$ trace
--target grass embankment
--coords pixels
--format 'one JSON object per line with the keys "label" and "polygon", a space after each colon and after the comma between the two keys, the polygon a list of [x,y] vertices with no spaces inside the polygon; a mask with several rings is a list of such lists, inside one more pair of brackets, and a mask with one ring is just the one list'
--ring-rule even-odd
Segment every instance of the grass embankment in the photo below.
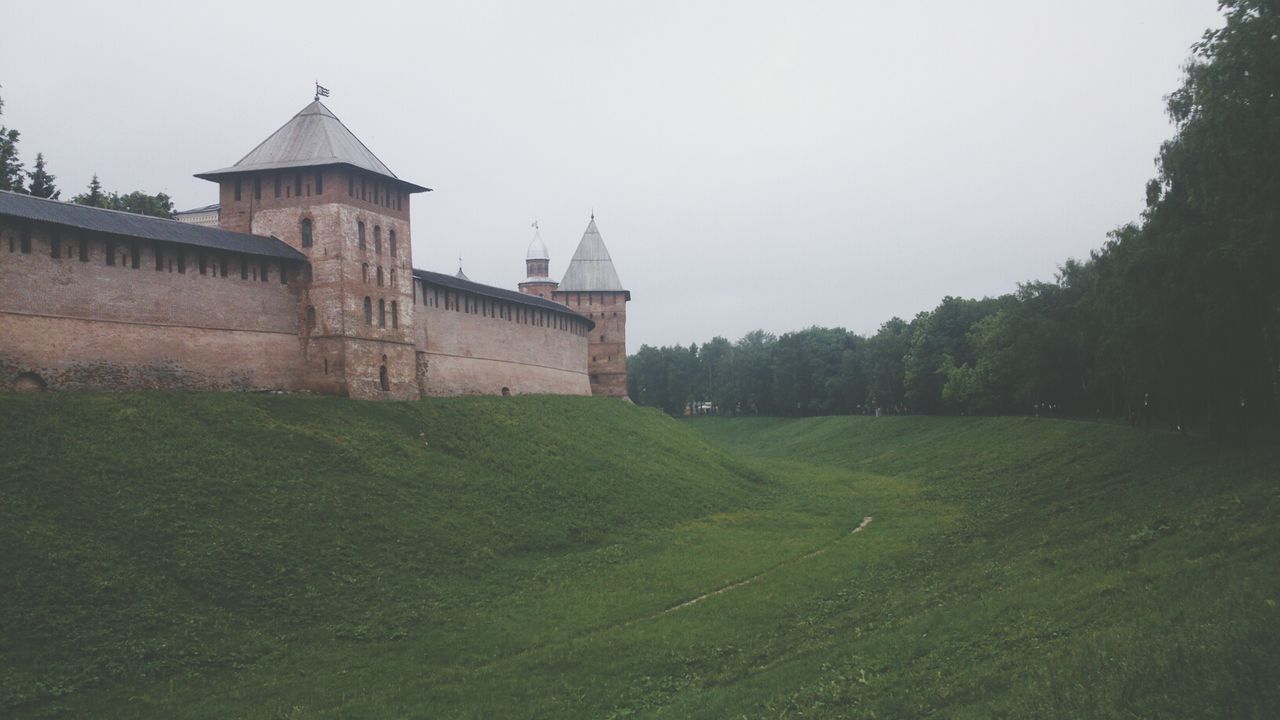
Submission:
{"label": "grass embankment", "polygon": [[[1280,589],[1275,448],[1242,454],[1202,442],[1077,423],[1012,419],[853,418],[677,422],[618,402],[567,398],[489,398],[386,404],[311,398],[209,395],[0,397],[6,439],[0,461],[0,715],[126,717],[871,717],[1270,717],[1280,705]],[[689,599],[762,573],[756,581],[676,612],[662,612]],[[864,532],[849,536],[866,514],[877,518]]]}

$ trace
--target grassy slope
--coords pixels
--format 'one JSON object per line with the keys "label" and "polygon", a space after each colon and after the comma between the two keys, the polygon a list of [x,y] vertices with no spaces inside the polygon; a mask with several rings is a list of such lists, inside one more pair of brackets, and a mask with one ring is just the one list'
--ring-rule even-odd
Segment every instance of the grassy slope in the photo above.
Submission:
{"label": "grassy slope", "polygon": [[697,429],[743,454],[794,467],[841,468],[872,488],[888,479],[915,487],[917,503],[889,502],[878,508],[877,529],[888,535],[911,516],[930,518],[933,526],[909,539],[901,552],[871,550],[848,582],[816,604],[828,651],[814,649],[799,687],[767,702],[806,716],[916,717],[1275,717],[1280,710],[1280,483],[1280,454],[1274,446],[1243,452],[1167,434],[1144,435],[1114,426],[1028,419],[825,418],[800,421],[757,419],[700,423]]}
{"label": "grassy slope", "polygon": [[[1280,705],[1276,450],[1257,448],[1246,456],[1197,441],[1085,424],[1014,419],[869,418],[713,420],[682,424],[617,402],[558,398],[463,399],[400,405],[262,396],[145,395],[0,397],[6,433],[0,467],[0,714],[141,717],[863,717],[1272,717]],[[758,581],[676,613],[660,614],[679,602],[764,571]],[[847,535],[865,514],[877,517],[865,533]]]}
{"label": "grassy slope", "polygon": [[1,709],[91,708],[104,690],[127,687],[130,697],[156,679],[187,683],[206,676],[235,684],[243,674],[326,672],[326,663],[353,650],[382,649],[412,635],[440,666],[517,649],[522,640],[489,627],[466,628],[467,608],[501,598],[539,568],[520,559],[544,559],[742,505],[762,495],[760,479],[656,412],[590,399],[552,398],[475,399],[409,404],[347,402],[333,399],[214,395],[0,397],[5,439],[0,465],[0,620]]}

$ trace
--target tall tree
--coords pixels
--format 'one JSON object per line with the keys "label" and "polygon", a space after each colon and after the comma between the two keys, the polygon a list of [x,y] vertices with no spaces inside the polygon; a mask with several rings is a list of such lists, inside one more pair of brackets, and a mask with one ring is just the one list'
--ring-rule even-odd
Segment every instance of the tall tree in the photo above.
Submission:
{"label": "tall tree", "polygon": [[[0,124],[0,190],[19,192],[25,192],[23,166],[18,157],[17,147],[20,135],[16,129],[9,129]],[[0,98],[0,115],[3,114],[4,99]]]}
{"label": "tall tree", "polygon": [[86,192],[75,196],[72,200],[74,203],[93,207],[107,207],[107,197],[103,190],[99,179],[96,172],[92,177]]}
{"label": "tall tree", "polygon": [[34,169],[26,174],[30,181],[27,190],[31,195],[44,198],[56,199],[60,198],[60,192],[53,183],[57,177],[47,172],[44,158],[42,153],[37,153]]}

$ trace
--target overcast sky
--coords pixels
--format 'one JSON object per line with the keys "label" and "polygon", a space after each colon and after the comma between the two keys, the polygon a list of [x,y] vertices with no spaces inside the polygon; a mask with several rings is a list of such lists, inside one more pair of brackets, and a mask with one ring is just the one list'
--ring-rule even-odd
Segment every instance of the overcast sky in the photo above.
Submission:
{"label": "overcast sky", "polygon": [[628,347],[731,338],[757,328],[779,333],[817,324],[871,333],[885,320],[933,308],[944,295],[975,297],[1011,292],[1021,280],[1051,279],[1059,263],[1099,247],[1110,229],[1137,218],[1159,144],[1171,134],[1162,98],[1177,86],[1192,43],[1219,20],[1214,0],[1026,0],[886,2],[512,2],[7,3],[0,79],[5,125],[22,131],[20,150],[27,165],[42,151],[66,196],[81,191],[95,171],[108,189],[169,193],[181,209],[216,202],[216,187],[191,175],[234,163],[310,101],[315,79],[333,91],[326,105],[400,177],[436,189],[413,200],[414,265],[452,273],[460,256],[471,279],[511,288],[520,280],[535,219],[552,254],[552,277],[560,277],[593,211],[624,285],[630,289]]}

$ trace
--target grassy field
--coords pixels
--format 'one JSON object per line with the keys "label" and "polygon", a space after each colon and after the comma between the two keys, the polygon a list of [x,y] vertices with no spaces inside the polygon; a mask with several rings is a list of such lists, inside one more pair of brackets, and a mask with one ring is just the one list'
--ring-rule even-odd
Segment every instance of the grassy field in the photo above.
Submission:
{"label": "grassy field", "polygon": [[[152,394],[0,396],[5,439],[0,451],[0,715],[18,717],[368,718],[373,717],[931,717],[1270,718],[1280,711],[1280,491],[1277,448],[1232,451],[1203,441],[1082,423],[1028,419],[856,418],[679,421],[614,401],[577,398],[481,398],[394,404],[302,397]],[[733,588],[681,609],[671,608],[724,587]]]}

